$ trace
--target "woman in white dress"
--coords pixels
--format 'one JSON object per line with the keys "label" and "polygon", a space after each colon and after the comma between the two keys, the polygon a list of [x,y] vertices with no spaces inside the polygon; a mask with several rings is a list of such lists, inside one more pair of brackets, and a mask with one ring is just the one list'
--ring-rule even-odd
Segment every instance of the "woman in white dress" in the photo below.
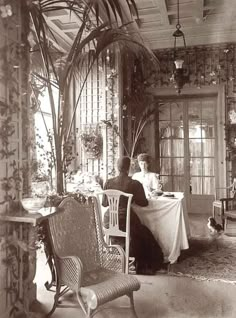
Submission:
{"label": "woman in white dress", "polygon": [[139,166],[141,171],[133,174],[132,179],[137,180],[143,185],[145,191],[146,197],[150,197],[151,195],[161,191],[161,184],[159,178],[159,174],[152,172],[149,171],[149,167],[151,162],[151,157],[146,153],[142,153],[137,157]]}

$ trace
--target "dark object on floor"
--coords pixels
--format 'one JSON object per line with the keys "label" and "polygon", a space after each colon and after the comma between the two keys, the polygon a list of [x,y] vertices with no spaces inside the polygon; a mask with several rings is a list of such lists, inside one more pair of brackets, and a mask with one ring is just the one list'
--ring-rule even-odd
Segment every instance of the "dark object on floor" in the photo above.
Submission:
{"label": "dark object on floor", "polygon": [[212,217],[210,217],[209,216],[207,225],[210,231],[210,234],[221,234],[223,231],[223,227],[219,224],[217,224],[216,220]]}

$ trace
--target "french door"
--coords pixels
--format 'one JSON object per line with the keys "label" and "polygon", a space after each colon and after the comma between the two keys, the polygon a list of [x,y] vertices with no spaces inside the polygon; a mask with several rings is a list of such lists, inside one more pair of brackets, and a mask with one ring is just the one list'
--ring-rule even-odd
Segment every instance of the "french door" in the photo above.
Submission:
{"label": "french door", "polygon": [[215,181],[216,153],[217,155],[216,146],[216,131],[216,97],[206,97],[202,98],[192,98],[173,101],[174,100],[166,100],[159,109],[160,159],[160,173],[163,184],[164,190],[169,191],[180,191],[185,193],[188,212],[193,213],[205,213],[209,214],[211,210],[211,205],[215,191]]}

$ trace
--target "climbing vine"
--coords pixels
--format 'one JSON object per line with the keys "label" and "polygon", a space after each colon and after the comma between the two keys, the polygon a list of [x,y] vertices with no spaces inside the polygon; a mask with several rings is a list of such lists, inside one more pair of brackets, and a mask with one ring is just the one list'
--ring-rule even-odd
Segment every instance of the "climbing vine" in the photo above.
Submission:
{"label": "climbing vine", "polygon": [[[28,160],[29,132],[28,91],[28,57],[29,45],[27,40],[27,36],[29,29],[29,19],[25,16],[20,16],[21,12],[24,13],[24,1],[2,1],[0,3],[0,11],[1,19],[0,24],[1,32],[0,55],[1,60],[0,67],[0,140],[0,154],[1,168],[4,167],[1,172],[0,187],[1,196],[0,205],[0,214],[15,214],[19,215],[23,212],[21,208],[20,201],[23,189],[22,161],[23,162]],[[35,263],[35,234],[29,227],[29,225],[1,222],[0,227],[0,251],[1,273],[5,275],[0,278],[0,290],[6,294],[4,301],[0,299],[0,306],[2,310],[9,310],[9,317],[29,317],[28,312],[28,303],[27,296],[29,285],[33,278],[31,277],[34,273],[33,267]],[[28,184],[24,190],[28,192]]]}

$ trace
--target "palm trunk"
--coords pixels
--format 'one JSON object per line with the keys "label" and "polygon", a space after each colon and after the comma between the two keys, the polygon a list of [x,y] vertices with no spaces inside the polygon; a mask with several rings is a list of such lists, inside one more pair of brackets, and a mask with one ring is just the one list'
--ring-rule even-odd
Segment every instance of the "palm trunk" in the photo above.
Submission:
{"label": "palm trunk", "polygon": [[57,153],[56,162],[56,190],[59,195],[62,195],[64,192],[64,178],[63,169],[63,165],[61,157],[62,156],[58,154],[60,153]]}

